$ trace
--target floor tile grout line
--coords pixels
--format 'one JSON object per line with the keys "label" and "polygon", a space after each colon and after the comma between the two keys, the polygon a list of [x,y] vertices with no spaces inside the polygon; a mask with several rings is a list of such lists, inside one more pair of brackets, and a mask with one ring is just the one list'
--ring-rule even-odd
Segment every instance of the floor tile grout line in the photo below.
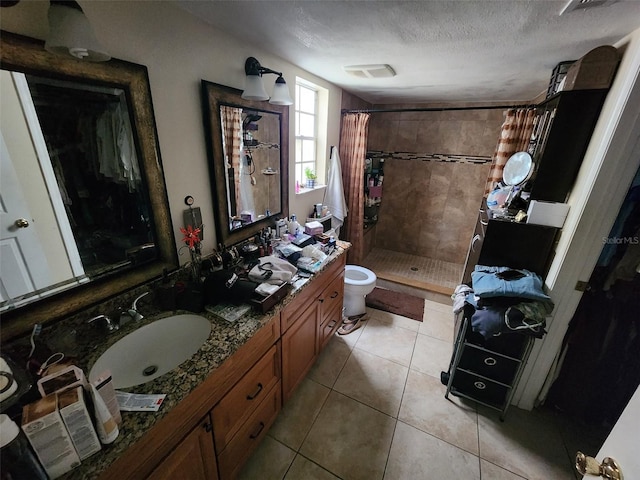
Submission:
{"label": "floor tile grout line", "polygon": [[393,431],[391,435],[391,442],[390,440],[389,446],[386,457],[385,464],[382,474],[382,480],[384,480],[386,475],[389,462],[389,460],[391,453],[391,449],[392,449],[396,431],[399,420],[396,417],[395,421]]}
{"label": "floor tile grout line", "polygon": [[[326,467],[318,463],[310,458],[299,452],[296,452],[296,456],[300,456],[310,462],[332,475],[340,480],[344,479],[341,477],[336,473],[330,470]],[[295,461],[295,456],[294,459]],[[292,463],[293,465],[293,460]],[[284,476],[283,479],[284,480]]]}

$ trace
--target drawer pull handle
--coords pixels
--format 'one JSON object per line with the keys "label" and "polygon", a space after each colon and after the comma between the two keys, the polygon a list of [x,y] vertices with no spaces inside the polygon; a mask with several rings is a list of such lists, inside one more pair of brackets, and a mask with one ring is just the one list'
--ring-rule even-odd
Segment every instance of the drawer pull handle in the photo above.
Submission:
{"label": "drawer pull handle", "polygon": [[474,381],[474,385],[477,389],[481,390],[483,390],[486,388],[486,384],[480,381],[476,381],[475,383]]}
{"label": "drawer pull handle", "polygon": [[488,357],[484,359],[484,363],[488,366],[492,366],[496,365],[497,361],[495,358],[491,357]]}
{"label": "drawer pull handle", "polygon": [[248,400],[252,400],[256,398],[259,395],[263,388],[263,385],[260,383],[258,383],[256,392],[252,395],[247,395],[246,399]]}
{"label": "drawer pull handle", "polygon": [[265,426],[266,425],[262,422],[260,422],[259,427],[255,433],[250,435],[250,439],[254,439],[258,437],[264,428]]}
{"label": "drawer pull handle", "polygon": [[480,220],[480,222],[483,226],[487,226],[488,225],[488,221],[486,222],[482,220]]}
{"label": "drawer pull handle", "polygon": [[335,321],[333,321],[328,324],[328,328],[331,329],[336,325],[337,321],[333,320]]}
{"label": "drawer pull handle", "polygon": [[211,432],[213,428],[212,429],[212,424],[209,422],[208,422],[203,425],[203,426],[206,432]]}
{"label": "drawer pull handle", "polygon": [[338,297],[339,293],[338,291],[334,291],[334,293],[329,297],[333,299],[334,298]]}
{"label": "drawer pull handle", "polygon": [[476,243],[481,240],[481,236],[478,234],[477,234],[473,237],[471,245],[471,250],[475,252],[476,251],[475,248]]}

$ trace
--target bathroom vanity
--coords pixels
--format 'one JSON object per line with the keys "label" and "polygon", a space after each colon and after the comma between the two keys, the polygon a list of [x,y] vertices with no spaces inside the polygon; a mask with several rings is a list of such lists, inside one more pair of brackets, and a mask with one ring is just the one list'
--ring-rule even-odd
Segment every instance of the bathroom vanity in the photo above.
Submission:
{"label": "bathroom vanity", "polygon": [[[280,411],[283,403],[289,399],[341,323],[346,252],[340,247],[327,261],[323,269],[301,285],[297,284],[292,292],[271,311],[263,315],[253,311],[232,324],[211,317],[212,329],[210,337],[194,356],[169,373],[147,383],[124,390],[139,393],[166,393],[167,397],[160,410],[154,413],[124,413],[120,436],[114,444],[84,461],[81,466],[65,475],[66,479],[111,478],[146,478],[233,479],[264,437]],[[108,345],[91,354],[86,362],[90,365]],[[174,312],[167,312],[147,321],[151,322]],[[123,335],[114,335],[107,343],[113,343]]]}

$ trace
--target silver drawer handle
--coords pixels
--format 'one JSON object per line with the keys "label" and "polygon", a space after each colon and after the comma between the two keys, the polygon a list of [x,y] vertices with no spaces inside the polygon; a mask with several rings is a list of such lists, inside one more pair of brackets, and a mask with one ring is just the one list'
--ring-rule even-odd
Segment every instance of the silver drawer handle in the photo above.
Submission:
{"label": "silver drawer handle", "polygon": [[488,366],[492,366],[496,365],[497,362],[495,358],[491,357],[488,357],[484,359],[484,363]]}
{"label": "silver drawer handle", "polygon": [[480,390],[484,390],[486,387],[485,383],[479,381],[475,381],[477,382],[474,382],[474,386],[478,389]]}
{"label": "silver drawer handle", "polygon": [[480,220],[480,222],[483,226],[487,226],[488,224],[488,220],[487,222]]}

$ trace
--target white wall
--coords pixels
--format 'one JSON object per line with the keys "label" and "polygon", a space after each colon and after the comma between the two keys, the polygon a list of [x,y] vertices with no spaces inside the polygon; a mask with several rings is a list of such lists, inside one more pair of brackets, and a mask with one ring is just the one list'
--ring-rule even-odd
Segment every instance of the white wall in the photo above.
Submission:
{"label": "white wall", "polygon": [[[327,158],[329,145],[338,145],[340,120],[341,89],[279,58],[262,51],[259,46],[248,45],[217,30],[168,2],[158,1],[81,1],[80,4],[95,30],[97,37],[113,57],[144,65],[148,68],[160,147],[177,247],[180,247],[183,204],[184,197],[191,194],[195,199],[195,205],[201,207],[205,226],[204,254],[210,253],[216,243],[212,199],[201,107],[200,84],[201,79],[242,89],[244,81],[244,62],[247,57],[254,56],[264,65],[282,72],[289,85],[292,94],[296,75],[307,79],[329,90],[329,120]],[[2,29],[43,40],[49,30],[46,17],[49,1],[22,1],[15,6],[2,9]],[[311,211],[312,205],[322,200],[322,190],[308,195],[295,196],[293,176],[291,171],[289,210],[302,216]],[[292,168],[294,156],[294,117],[290,114],[290,164]],[[188,260],[183,254],[180,258],[182,264]]]}

